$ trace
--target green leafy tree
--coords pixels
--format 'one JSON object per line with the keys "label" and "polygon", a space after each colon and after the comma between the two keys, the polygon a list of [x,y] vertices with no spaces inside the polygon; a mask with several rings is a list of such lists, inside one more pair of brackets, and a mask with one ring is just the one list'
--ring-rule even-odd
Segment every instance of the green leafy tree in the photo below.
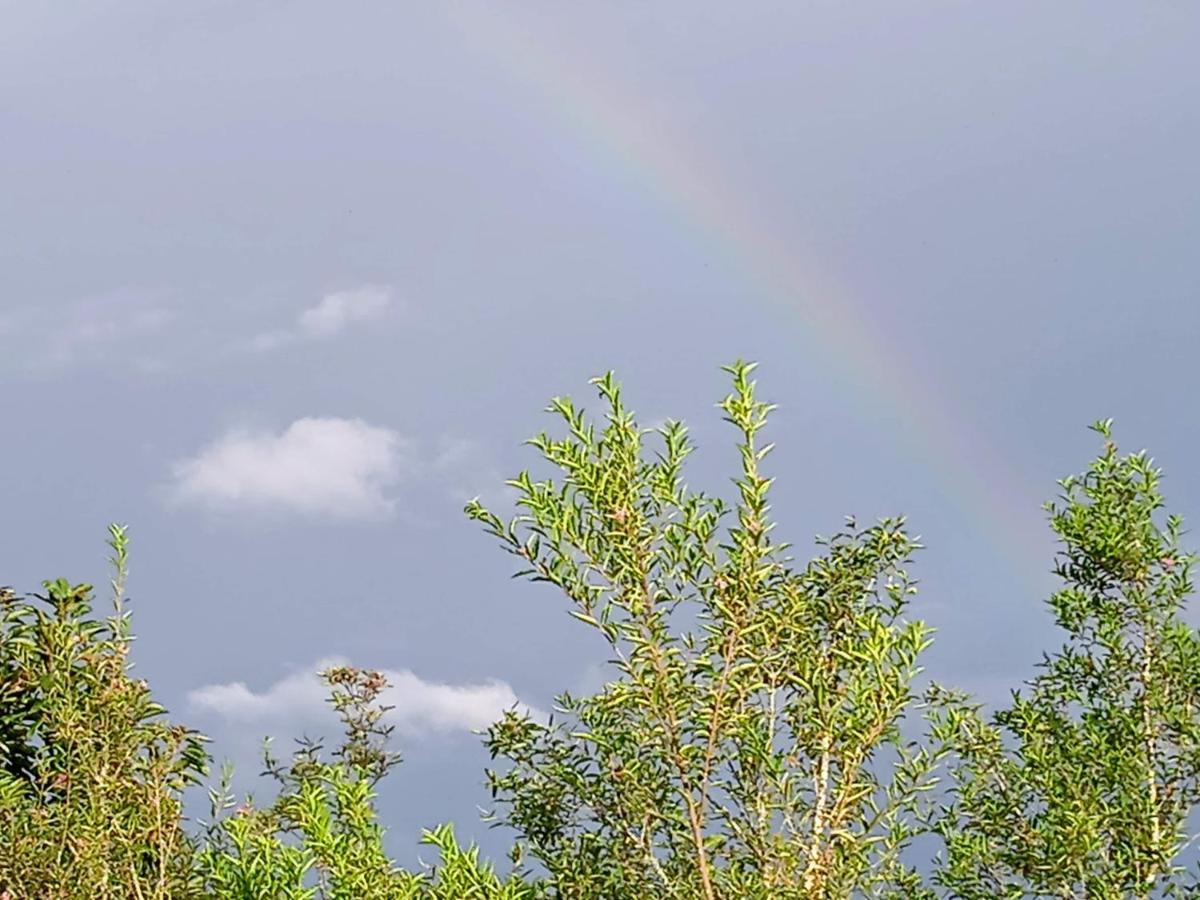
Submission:
{"label": "green leafy tree", "polygon": [[852,896],[920,897],[929,893],[903,855],[921,826],[938,754],[903,740],[900,730],[931,630],[907,616],[915,586],[905,568],[916,545],[898,518],[862,528],[850,521],[807,566],[793,567],[786,544],[774,542],[768,497],[772,481],[760,469],[772,446],[758,440],[772,407],[756,398],[751,364],[728,366],[733,388],[720,407],[739,435],[735,503],[689,489],[682,476],[691,446],[684,425],[671,421],[655,431],[639,428],[610,373],[593,381],[607,409],[603,423],[595,424],[567,398],[554,399],[549,408],[564,426],[564,437],[537,436],[530,442],[560,478],[537,480],[526,471],[509,483],[519,492],[520,515],[507,523],[475,501],[466,510],[522,562],[521,574],[561,590],[575,619],[598,634],[611,656],[617,677],[593,697],[559,697],[560,718],[549,724],[512,712],[488,731],[487,746],[508,765],[489,775],[499,818],[522,835],[518,851],[531,854],[549,873],[553,896],[568,898],[842,898]]}
{"label": "green leafy tree", "polygon": [[107,619],[94,616],[91,586],[47,581],[44,594],[22,599],[8,590],[0,591],[0,895],[9,898],[183,898],[192,894],[189,844],[182,828],[181,795],[203,772],[207,761],[201,738],[194,732],[168,722],[143,681],[132,678],[128,656],[131,640],[124,600],[127,553],[126,531],[112,526],[114,611]]}
{"label": "green leafy tree", "polygon": [[1181,520],[1163,513],[1159,471],[1145,453],[1120,455],[1105,421],[1092,426],[1104,438],[1104,450],[1084,474],[1063,479],[1061,499],[1046,506],[1062,547],[1056,569],[1063,586],[1050,598],[1050,607],[1067,640],[1057,652],[1046,656],[1026,692],[1014,694],[1010,705],[987,720],[976,705],[946,714],[939,729],[944,737],[958,743],[953,794],[939,827],[948,848],[938,880],[956,896],[967,898],[1029,897],[1104,898],[1172,896],[1182,892],[1178,856],[1185,843],[1185,821],[1200,799],[1200,638],[1181,616],[1192,585],[1193,556],[1180,548]]}
{"label": "green leafy tree", "polygon": [[[498,820],[517,830],[513,874],[502,876],[447,825],[423,832],[438,861],[407,872],[387,855],[375,803],[377,785],[396,767],[381,673],[341,666],[321,673],[345,737],[332,751],[306,740],[284,762],[265,754],[276,795],[265,805],[233,798],[228,768],[211,796],[213,819],[198,835],[186,833],[181,800],[208,765],[202,736],[171,721],[130,667],[126,532],[111,527],[113,613],[95,614],[92,587],[57,580],[29,598],[0,589],[0,900],[190,900],[583,900],[785,898],[1139,898],[1200,896],[1186,865],[1200,793],[1200,635],[1184,620],[1195,558],[1181,548],[1182,521],[1164,513],[1159,472],[1145,453],[1120,454],[1106,422],[1095,424],[1105,449],[1083,474],[1066,478],[1047,512],[1061,545],[1051,609],[1066,638],[1028,685],[993,715],[964,695],[933,686],[919,702],[913,691],[931,630],[909,615],[916,587],[906,570],[917,545],[899,518],[860,528],[852,519],[801,566],[774,537],[761,433],[772,407],[757,399],[750,364],[728,366],[733,391],[718,405],[739,436],[733,501],[689,489],[683,475],[691,444],[681,423],[640,429],[611,374],[594,380],[606,411],[596,423],[565,397],[551,402],[564,432],[531,440],[552,477],[517,476],[518,515],[507,523],[475,501],[466,510],[520,562],[520,575],[554,586],[610,655],[613,679],[592,697],[561,696],[549,723],[512,710],[484,734],[497,768],[488,774]],[[914,869],[914,840],[940,837],[944,851],[927,881]],[[925,739],[912,740],[917,712],[929,721]]]}
{"label": "green leafy tree", "polygon": [[321,673],[345,730],[345,740],[326,759],[319,742],[303,741],[285,765],[266,752],[266,770],[278,784],[278,795],[270,805],[258,809],[251,801],[238,805],[228,788],[230,770],[226,769],[221,786],[210,793],[214,817],[207,828],[198,861],[202,882],[212,897],[254,900],[483,900],[526,900],[533,890],[516,876],[502,879],[481,859],[475,847],[461,848],[448,825],[424,833],[422,842],[438,850],[441,863],[416,874],[397,867],[386,853],[374,803],[376,785],[401,761],[399,755],[387,748],[392,729],[383,721],[388,708],[379,702],[387,683],[381,673],[339,666]]}

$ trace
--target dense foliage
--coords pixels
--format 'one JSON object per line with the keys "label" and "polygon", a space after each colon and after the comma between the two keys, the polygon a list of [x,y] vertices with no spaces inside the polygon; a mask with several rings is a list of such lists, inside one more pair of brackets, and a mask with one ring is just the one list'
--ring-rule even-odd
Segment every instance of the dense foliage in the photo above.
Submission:
{"label": "dense foliage", "polygon": [[0,592],[0,883],[12,898],[158,898],[186,896],[191,892],[190,845],[182,828],[181,793],[203,773],[206,757],[198,734],[167,722],[145,683],[130,676],[128,615],[122,606],[126,558],[125,531],[114,527],[111,544],[114,551],[113,614],[103,619],[92,612],[92,587],[59,580],[45,584],[45,594],[22,600],[7,590]]}
{"label": "dense foliage", "polygon": [[831,897],[855,894],[912,896],[919,892],[918,875],[900,858],[913,833],[937,755],[901,741],[899,728],[930,631],[904,616],[915,589],[904,568],[915,546],[898,519],[859,529],[854,523],[827,541],[824,554],[797,570],[772,536],[768,497],[771,481],[759,469],[772,446],[757,441],[771,407],[755,398],[749,365],[730,368],[735,390],[720,405],[739,435],[738,499],[732,506],[683,484],[683,462],[691,449],[683,426],[671,421],[658,430],[658,452],[645,452],[646,435],[626,409],[611,376],[596,382],[608,407],[605,424],[597,429],[566,399],[553,401],[568,435],[559,441],[540,435],[532,443],[562,475],[561,483],[517,477],[522,514],[507,524],[475,503],[468,510],[526,564],[526,574],[563,590],[577,619],[600,634],[620,676],[592,698],[560,697],[563,719],[551,728],[511,713],[488,732],[490,750],[511,764],[491,779],[506,814],[564,897]]}
{"label": "dense foliage", "polygon": [[1056,568],[1062,584],[1049,603],[1065,639],[1003,709],[989,713],[960,691],[918,683],[931,629],[910,614],[917,590],[907,570],[917,546],[901,518],[846,525],[800,564],[774,535],[762,432],[772,408],[757,398],[749,364],[735,364],[722,410],[738,436],[739,466],[731,499],[689,488],[683,475],[691,444],[681,423],[640,428],[611,375],[595,380],[605,414],[596,422],[564,397],[551,402],[562,432],[532,439],[543,475],[519,474],[517,515],[508,521],[474,501],[466,511],[518,561],[519,573],[556,589],[611,663],[611,681],[591,696],[562,695],[549,723],[512,710],[486,731],[495,819],[516,832],[511,873],[501,874],[443,825],[423,834],[437,865],[408,872],[389,859],[375,805],[375,789],[399,762],[381,700],[387,683],[377,672],[341,667],[321,673],[345,735],[333,749],[305,741],[284,761],[265,754],[273,795],[265,804],[232,796],[227,768],[209,790],[212,812],[205,823],[185,822],[183,796],[210,776],[203,737],[171,721],[130,669],[126,531],[112,528],[112,613],[97,615],[92,587],[55,580],[30,597],[0,591],[0,900],[35,898],[493,898],[497,900],[667,898],[1029,897],[1094,898],[1193,896],[1198,890],[1188,867],[1189,825],[1200,799],[1200,638],[1184,619],[1194,558],[1181,546],[1182,523],[1164,512],[1158,471],[1144,453],[1121,454],[1106,423],[1096,424],[1104,449],[1083,474],[1065,479],[1047,514],[1062,546]]}
{"label": "dense foliage", "polygon": [[1183,893],[1185,883],[1178,866],[1188,816],[1200,799],[1200,636],[1180,616],[1192,587],[1193,557],[1180,548],[1182,521],[1174,515],[1160,519],[1159,473],[1145,454],[1119,455],[1106,421],[1093,426],[1104,439],[1104,452],[1083,475],[1062,480],[1062,500],[1048,505],[1052,526],[1063,544],[1056,572],[1064,584],[1049,602],[1067,642],[1043,661],[1040,674],[989,722],[974,709],[948,726],[955,730],[954,797],[937,827],[947,846],[947,863],[937,874],[938,882],[963,898],[1028,897],[1144,897]]}

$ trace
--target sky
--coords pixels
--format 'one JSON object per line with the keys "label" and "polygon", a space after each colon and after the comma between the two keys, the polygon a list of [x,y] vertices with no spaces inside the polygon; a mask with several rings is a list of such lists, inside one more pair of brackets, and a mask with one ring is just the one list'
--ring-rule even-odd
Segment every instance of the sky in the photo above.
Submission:
{"label": "sky", "polygon": [[2,581],[28,591],[52,576],[105,583],[105,525],[128,524],[137,667],[175,717],[205,731],[250,787],[260,738],[329,730],[314,672],[334,659],[389,672],[402,765],[381,797],[392,849],[402,861],[416,859],[419,829],[447,820],[497,854],[507,839],[478,822],[487,757],[476,732],[509,706],[546,711],[561,690],[587,690],[605,681],[605,651],[548,587],[511,580],[512,562],[460,510],[475,494],[505,513],[513,500],[503,481],[534,460],[522,440],[550,424],[541,410],[558,393],[592,401],[588,378],[614,368],[645,423],[684,418],[698,443],[688,482],[721,493],[738,459],[715,404],[727,390],[721,363],[757,359],[760,395],[780,406],[770,428],[778,532],[805,556],[847,516],[906,515],[925,545],[911,568],[922,584],[914,609],[937,629],[929,676],[998,700],[1059,640],[1045,609],[1055,548],[1040,505],[1098,449],[1088,423],[1112,416],[1122,446],[1149,449],[1165,470],[1170,508],[1200,520],[1196,365],[1200,156],[1200,8],[1192,4],[1056,3],[538,3],[4,2],[0,49],[0,412],[5,431]]}

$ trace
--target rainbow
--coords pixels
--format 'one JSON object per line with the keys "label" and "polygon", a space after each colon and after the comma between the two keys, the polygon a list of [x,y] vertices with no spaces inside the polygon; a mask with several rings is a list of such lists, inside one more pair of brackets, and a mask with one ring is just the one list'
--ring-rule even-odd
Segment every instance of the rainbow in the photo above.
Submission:
{"label": "rainbow", "polygon": [[598,68],[584,50],[542,37],[512,15],[514,7],[497,4],[450,4],[457,27],[483,54],[495,57],[507,73],[541,94],[564,123],[609,165],[619,166],[686,227],[717,252],[754,290],[754,297],[767,300],[800,326],[806,344],[843,370],[880,409],[906,411],[899,419],[897,442],[934,471],[948,494],[1024,581],[1045,587],[1039,576],[1048,570],[1045,529],[1039,516],[1040,501],[993,450],[963,428],[935,387],[919,378],[900,347],[884,339],[860,305],[853,302],[823,268],[786,239],[785,228],[775,227],[749,191],[738,190],[717,161],[706,157],[703,148],[671,129],[668,118],[612,73]]}

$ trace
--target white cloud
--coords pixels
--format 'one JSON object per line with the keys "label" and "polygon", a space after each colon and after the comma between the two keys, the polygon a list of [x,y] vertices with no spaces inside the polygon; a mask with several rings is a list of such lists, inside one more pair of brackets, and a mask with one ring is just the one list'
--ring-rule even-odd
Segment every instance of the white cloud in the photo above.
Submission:
{"label": "white cloud", "polygon": [[268,351],[284,345],[295,339],[295,335],[291,331],[279,330],[260,334],[250,341],[251,349],[262,352]]}
{"label": "white cloud", "polygon": [[238,509],[278,510],[343,518],[371,518],[391,514],[394,504],[385,491],[402,477],[407,444],[396,432],[354,419],[328,418],[305,418],[295,421],[281,433],[233,431],[203,448],[196,456],[175,463],[170,495],[175,501],[219,511]]}
{"label": "white cloud", "polygon": [[[381,702],[394,707],[386,716],[399,732],[412,736],[477,731],[498,720],[506,710],[515,708],[545,720],[545,714],[520,702],[512,687],[504,681],[492,679],[477,683],[453,684],[425,681],[408,669],[382,670],[390,686],[381,696]],[[309,670],[291,673],[258,693],[241,682],[208,685],[189,692],[188,701],[193,709],[213,713],[233,723],[274,723],[303,724],[328,715],[327,690],[316,674],[327,667],[345,664],[342,659],[326,659],[319,662]]]}
{"label": "white cloud", "polygon": [[125,340],[159,331],[170,319],[170,314],[164,309],[153,307],[114,309],[106,309],[98,307],[84,307],[55,334],[55,344],[67,351],[80,346],[102,344]]}
{"label": "white cloud", "polygon": [[259,335],[251,341],[251,348],[258,351],[268,351],[299,340],[313,340],[329,338],[338,334],[355,324],[378,318],[388,310],[392,302],[390,288],[374,285],[365,285],[352,289],[326,294],[317,305],[300,313],[292,328],[269,331]]}
{"label": "white cloud", "polygon": [[174,317],[174,313],[153,298],[131,291],[118,291],[71,302],[52,302],[7,312],[0,321],[0,334],[12,340],[12,348],[7,354],[6,361],[16,363],[27,371],[46,374],[83,364],[110,363],[114,361],[145,367],[154,359],[163,340],[163,332]]}
{"label": "white cloud", "polygon": [[298,319],[299,331],[311,337],[325,337],[334,335],[353,323],[372,319],[382,314],[390,304],[390,293],[387,289],[376,286],[364,286],[353,290],[337,292],[326,295],[318,305],[303,312]]}

